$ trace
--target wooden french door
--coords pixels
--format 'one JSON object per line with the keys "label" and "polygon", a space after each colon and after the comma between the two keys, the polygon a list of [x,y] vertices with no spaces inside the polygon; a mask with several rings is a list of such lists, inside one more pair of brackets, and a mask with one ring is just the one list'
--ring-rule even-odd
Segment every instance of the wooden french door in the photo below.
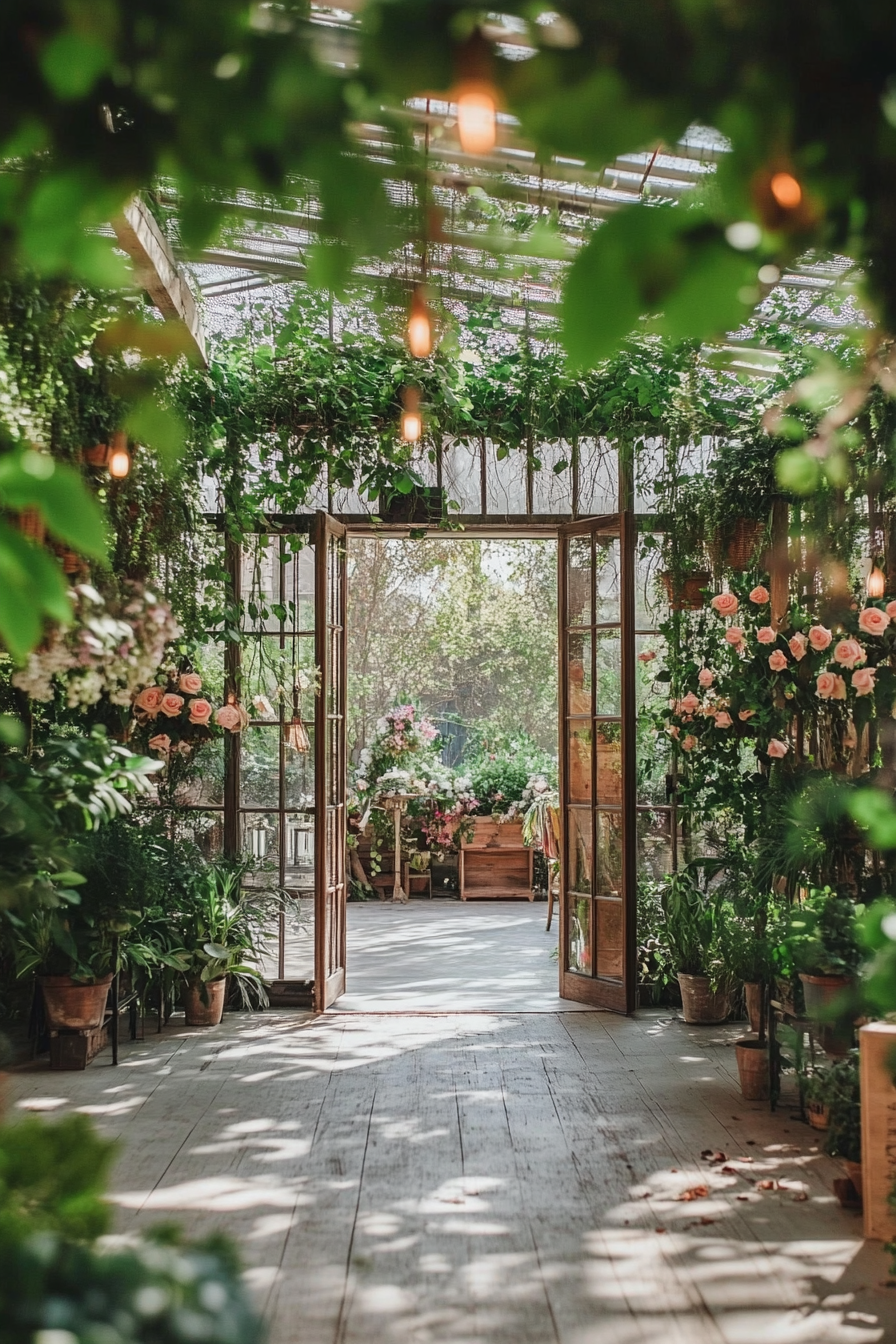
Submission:
{"label": "wooden french door", "polygon": [[315,803],[314,1010],[322,1012],[344,992],[346,980],[346,745],[345,736],[346,690],[346,528],[325,513],[318,511],[315,520],[315,660],[320,673],[320,686],[315,705]]}
{"label": "wooden french door", "polygon": [[561,813],[560,996],[626,1014],[634,1011],[636,986],[636,833],[634,575],[634,519],[628,511],[616,515],[580,521],[560,528],[558,554],[560,665],[560,807]]}

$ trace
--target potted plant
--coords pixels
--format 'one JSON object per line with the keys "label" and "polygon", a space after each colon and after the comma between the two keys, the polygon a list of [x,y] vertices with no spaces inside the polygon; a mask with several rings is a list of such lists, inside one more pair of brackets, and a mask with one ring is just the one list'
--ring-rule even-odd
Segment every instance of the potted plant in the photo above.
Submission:
{"label": "potted plant", "polygon": [[662,903],[665,920],[664,932],[681,991],[684,1019],[688,1024],[717,1024],[727,1019],[730,1007],[730,979],[720,957],[718,902],[700,889],[690,868],[670,876],[662,891]]}
{"label": "potted plant", "polygon": [[839,895],[829,887],[811,890],[805,901],[791,916],[784,940],[802,984],[807,1016],[819,1025],[822,1045],[828,1054],[843,1055],[853,1042],[852,1023],[833,1023],[838,1007],[848,1000],[848,992],[855,982],[864,955],[858,941],[856,919],[862,910],[847,896]]}
{"label": "potted plant", "polygon": [[816,1128],[826,1128],[827,1135],[824,1146],[828,1155],[842,1159],[858,1195],[862,1193],[861,1150],[861,1104],[859,1074],[859,1052],[853,1048],[847,1055],[825,1068],[812,1071],[805,1081],[804,1093],[809,1111],[809,1122]]}
{"label": "potted plant", "polygon": [[264,927],[270,916],[269,905],[263,894],[242,888],[247,865],[217,860],[208,864],[198,872],[184,900],[182,912],[174,916],[182,945],[174,956],[183,978],[183,998],[187,1026],[210,1026],[219,1024],[223,1014],[228,978],[238,989],[245,1007],[268,1005],[259,964],[265,948]]}
{"label": "potted plant", "polygon": [[737,1041],[735,1047],[742,1094],[748,1101],[768,1098],[769,1080],[769,1053],[766,1034],[766,990],[771,970],[771,951],[766,930],[768,916],[767,901],[761,899],[751,902],[746,913],[740,913],[732,901],[721,902],[719,908],[719,945],[721,958],[731,979],[743,982],[750,1027],[755,1036]]}

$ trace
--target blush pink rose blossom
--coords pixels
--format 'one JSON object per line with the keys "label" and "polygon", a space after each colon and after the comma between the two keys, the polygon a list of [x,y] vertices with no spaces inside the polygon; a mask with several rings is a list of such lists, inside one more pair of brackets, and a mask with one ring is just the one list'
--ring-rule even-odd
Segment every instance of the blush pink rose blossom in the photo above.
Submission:
{"label": "blush pink rose blossom", "polygon": [[890,616],[891,620],[896,618],[896,601],[891,601],[887,603],[885,608],[886,614]]}
{"label": "blush pink rose blossom", "polygon": [[724,617],[732,616],[737,612],[739,605],[737,597],[731,593],[721,593],[713,597],[710,605],[718,614]]}
{"label": "blush pink rose blossom", "polygon": [[778,739],[772,739],[769,743],[767,749],[768,756],[773,759],[782,759],[786,756],[790,745]]}
{"label": "blush pink rose blossom", "polygon": [[851,680],[852,687],[856,692],[857,696],[863,696],[872,693],[875,687],[875,681],[876,669],[872,668],[859,668],[852,673]]}
{"label": "blush pink rose blossom", "polygon": [[234,705],[228,704],[221,707],[215,714],[215,723],[221,727],[232,732],[238,731],[239,726],[241,721],[239,711]]}
{"label": "blush pink rose blossom", "polygon": [[135,699],[135,707],[153,718],[158,714],[164,694],[161,687],[153,685],[142,689]]}
{"label": "blush pink rose blossom", "polygon": [[756,711],[750,707],[739,710],[738,717],[741,721],[747,721],[755,715]]}
{"label": "blush pink rose blossom", "polygon": [[715,725],[719,728],[728,728],[732,726],[732,720],[730,714],[726,711],[721,711],[715,715]]}
{"label": "blush pink rose blossom", "polygon": [[837,676],[828,670],[819,674],[816,680],[816,692],[819,697],[823,699],[829,699],[833,697],[836,687]]}
{"label": "blush pink rose blossom", "polygon": [[180,691],[192,695],[196,695],[202,688],[202,681],[199,675],[195,673],[185,673],[180,676],[178,685]]}
{"label": "blush pink rose blossom", "polygon": [[681,742],[682,749],[687,752],[690,752],[697,744],[697,739],[692,735],[688,734]]}
{"label": "blush pink rose blossom", "polygon": [[801,661],[806,654],[807,648],[807,638],[805,634],[798,632],[792,636],[788,642],[788,646],[792,654],[796,661]]}
{"label": "blush pink rose blossom", "polygon": [[151,750],[160,752],[166,754],[170,751],[171,745],[171,738],[166,734],[158,734],[149,739],[148,745]]}
{"label": "blush pink rose blossom", "polygon": [[213,710],[211,703],[204,699],[198,698],[191,701],[189,708],[189,721],[194,724],[201,725],[207,724],[211,718]]}
{"label": "blush pink rose blossom", "polygon": [[698,677],[698,683],[702,688],[707,689],[712,686],[714,679],[714,673],[709,669],[705,667],[700,670]]}
{"label": "blush pink rose blossom", "polygon": [[788,660],[781,650],[775,650],[769,658],[769,667],[774,672],[782,672],[788,665]]}
{"label": "blush pink rose blossom", "polygon": [[835,678],[835,688],[833,698],[836,700],[846,700],[847,696],[846,689],[846,684],[842,676],[837,675]]}
{"label": "blush pink rose blossom", "polygon": [[184,701],[182,696],[170,692],[163,695],[162,699],[159,706],[161,713],[168,717],[176,717],[180,714]]}
{"label": "blush pink rose blossom", "polygon": [[671,738],[678,739],[681,731],[677,725],[672,725],[667,727],[666,731]]}
{"label": "blush pink rose blossom", "polygon": [[772,626],[766,626],[758,629],[757,634],[757,639],[759,643],[768,645],[776,642],[777,637],[777,633]]}
{"label": "blush pink rose blossom", "polygon": [[859,642],[851,638],[847,638],[839,641],[833,649],[833,660],[846,668],[851,669],[866,661],[866,655]]}
{"label": "blush pink rose blossom", "polygon": [[762,585],[758,585],[749,593],[749,600],[755,604],[760,605],[768,603],[770,599],[770,595],[767,589]]}
{"label": "blush pink rose blossom", "polygon": [[823,651],[829,647],[833,638],[831,630],[821,625],[817,625],[810,628],[808,635],[808,641],[814,651],[819,652]]}
{"label": "blush pink rose blossom", "polygon": [[680,711],[691,714],[696,712],[700,704],[698,697],[691,691],[680,701]]}
{"label": "blush pink rose blossom", "polygon": [[864,633],[875,636],[882,635],[890,623],[890,616],[884,611],[872,605],[862,610],[858,619],[858,626]]}
{"label": "blush pink rose blossom", "polygon": [[741,627],[735,626],[730,626],[725,633],[725,640],[732,645],[737,646],[743,643],[744,637],[744,631]]}

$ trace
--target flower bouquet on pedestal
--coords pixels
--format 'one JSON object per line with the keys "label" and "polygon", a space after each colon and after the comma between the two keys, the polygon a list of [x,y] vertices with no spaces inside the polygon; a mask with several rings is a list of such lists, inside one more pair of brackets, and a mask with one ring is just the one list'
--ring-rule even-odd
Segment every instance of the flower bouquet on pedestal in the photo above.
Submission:
{"label": "flower bouquet on pedestal", "polygon": [[169,671],[165,684],[151,684],[138,691],[133,698],[134,725],[131,734],[145,737],[147,749],[169,762],[175,756],[190,758],[198,746],[218,736],[222,730],[236,735],[249,723],[247,712],[237,703],[227,703],[217,708],[202,694],[202,679],[194,672]]}

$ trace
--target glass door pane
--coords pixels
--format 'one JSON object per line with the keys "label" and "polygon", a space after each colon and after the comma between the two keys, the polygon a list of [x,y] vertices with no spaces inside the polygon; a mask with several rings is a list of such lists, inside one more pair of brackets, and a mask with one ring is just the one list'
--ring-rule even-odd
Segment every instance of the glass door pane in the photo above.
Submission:
{"label": "glass door pane", "polygon": [[[322,1012],[344,992],[346,973],[346,908],[347,888],[345,868],[346,828],[345,658],[346,559],[345,528],[323,512],[317,514],[315,527],[316,600],[315,605],[315,656],[320,675],[320,690],[315,703],[314,745],[315,757],[314,786],[315,962],[314,1007]],[[295,844],[301,844],[297,831]]]}

